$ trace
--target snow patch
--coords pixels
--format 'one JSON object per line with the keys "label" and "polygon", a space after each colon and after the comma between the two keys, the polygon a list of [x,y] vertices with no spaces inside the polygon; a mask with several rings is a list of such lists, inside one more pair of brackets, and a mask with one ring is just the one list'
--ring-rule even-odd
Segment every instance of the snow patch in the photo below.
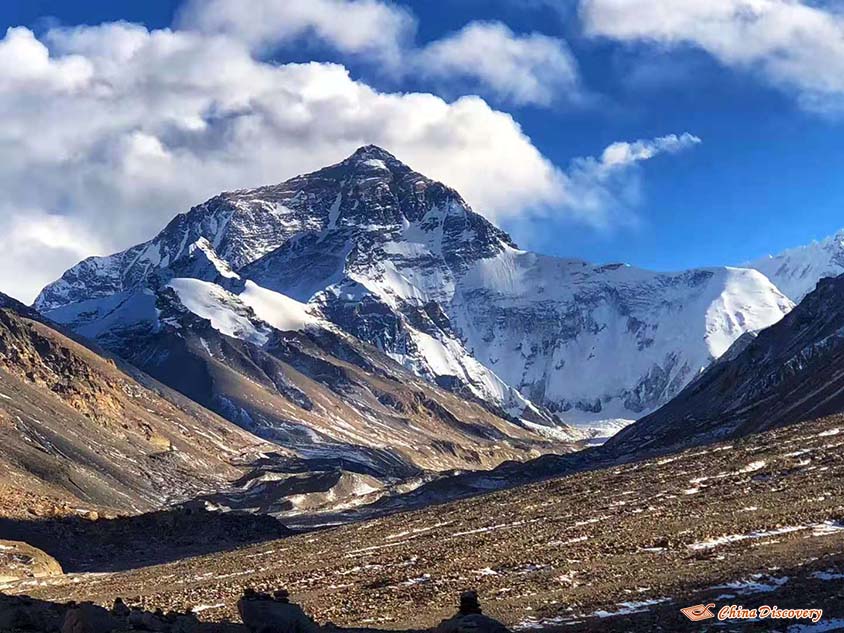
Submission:
{"label": "snow patch", "polygon": [[209,320],[215,329],[228,336],[247,340],[258,345],[264,345],[268,337],[267,333],[261,329],[249,318],[243,305],[236,296],[215,284],[190,278],[174,278],[168,283],[168,287],[174,290],[185,307],[196,315]]}
{"label": "snow patch", "polygon": [[320,320],[311,314],[309,306],[277,292],[266,289],[251,281],[247,280],[245,284],[245,290],[238,296],[245,304],[252,308],[259,318],[278,330],[287,331],[303,330],[309,326],[319,324]]}

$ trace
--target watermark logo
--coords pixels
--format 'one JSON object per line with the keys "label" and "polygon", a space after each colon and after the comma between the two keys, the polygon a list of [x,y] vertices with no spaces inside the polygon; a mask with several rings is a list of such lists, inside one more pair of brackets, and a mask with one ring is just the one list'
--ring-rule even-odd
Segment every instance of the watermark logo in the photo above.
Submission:
{"label": "watermark logo", "polygon": [[788,609],[775,606],[764,605],[757,608],[749,609],[739,605],[725,605],[715,611],[717,607],[714,603],[696,605],[680,609],[682,614],[694,623],[718,617],[718,621],[733,620],[809,620],[814,623],[819,622],[823,615],[823,609]]}
{"label": "watermark logo", "polygon": [[681,612],[691,621],[696,622],[714,618],[715,614],[710,610],[716,606],[713,602],[706,605],[701,604],[688,607],[681,609]]}

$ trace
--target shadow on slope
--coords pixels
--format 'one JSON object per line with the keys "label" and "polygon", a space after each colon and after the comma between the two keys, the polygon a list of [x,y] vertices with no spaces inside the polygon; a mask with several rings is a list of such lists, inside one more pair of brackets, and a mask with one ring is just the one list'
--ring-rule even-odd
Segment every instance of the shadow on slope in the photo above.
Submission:
{"label": "shadow on slope", "polygon": [[272,517],[252,514],[210,512],[194,503],[163,511],[110,519],[101,519],[95,513],[79,516],[28,520],[0,518],[0,539],[25,542],[46,552],[59,562],[66,573],[89,572],[114,572],[160,564],[193,556],[222,552],[241,546],[289,536],[292,532]]}
{"label": "shadow on slope", "polygon": [[[612,603],[607,596],[568,605],[553,601],[524,620],[510,622],[510,630],[627,633],[674,632],[688,629],[690,624],[702,631],[745,632],[768,631],[844,631],[844,561],[839,553],[820,558],[811,560],[804,565],[772,569],[768,574],[749,574],[739,578],[722,573],[710,576],[708,585],[678,582],[672,592],[653,599],[629,597],[622,602]],[[501,609],[493,607],[493,618],[456,614],[447,623],[439,621],[442,614],[423,609],[414,628],[387,628],[339,627],[330,622],[318,626],[298,607],[284,603],[279,610],[277,601],[266,596],[261,607],[244,611],[244,617],[252,620],[252,628],[230,620],[210,622],[201,620],[206,607],[195,605],[188,612],[172,611],[165,612],[154,603],[132,598],[127,606],[120,597],[110,601],[115,604],[109,611],[92,603],[62,603],[21,596],[0,595],[0,629],[5,633],[41,632],[52,633],[68,630],[94,631],[103,633],[144,630],[166,633],[244,633],[257,630],[276,631],[307,631],[330,633],[389,631],[405,633],[472,630],[478,633],[503,633],[507,631],[494,617]],[[709,609],[713,616],[692,625],[681,610],[696,605]],[[367,621],[389,622],[389,606],[373,606]],[[747,611],[758,610],[754,618],[727,612],[733,604]],[[83,628],[69,628],[67,623],[81,624]],[[766,605],[780,612],[763,611]]]}

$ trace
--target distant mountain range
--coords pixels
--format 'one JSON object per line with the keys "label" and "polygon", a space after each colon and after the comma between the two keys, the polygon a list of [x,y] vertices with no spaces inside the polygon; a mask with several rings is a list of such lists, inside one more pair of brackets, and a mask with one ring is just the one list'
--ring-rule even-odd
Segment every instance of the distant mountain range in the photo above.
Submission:
{"label": "distant mountain range", "polygon": [[[509,236],[472,211],[457,192],[412,170],[383,149],[368,145],[334,166],[273,186],[222,194],[177,217],[152,240],[111,256],[88,258],[41,291],[34,306],[45,315],[123,355],[187,393],[184,372],[151,371],[163,359],[161,348],[139,359],[138,332],[170,334],[187,342],[199,328],[213,329],[253,355],[278,346],[279,332],[298,332],[281,338],[317,336],[325,345],[355,345],[348,336],[372,346],[423,379],[471,399],[519,427],[551,438],[576,439],[583,434],[566,425],[581,425],[589,433],[606,434],[666,403],[743,334],[774,324],[793,307],[792,301],[756,270],[724,267],[665,273],[544,256],[519,249]],[[224,404],[219,396],[211,407],[247,427],[256,420],[254,408]],[[309,417],[301,404],[285,418],[298,421]],[[264,428],[285,426],[281,421],[259,413]],[[221,355],[210,346],[205,361]]]}
{"label": "distant mountain range", "polygon": [[[67,474],[40,478],[40,493],[94,500],[102,507],[149,509],[197,497],[216,507],[274,513],[294,521],[298,514],[391,511],[612,461],[740,435],[842,409],[835,364],[844,323],[839,279],[826,279],[804,298],[804,289],[837,270],[844,234],[752,264],[757,268],[713,268],[665,273],[544,256],[518,249],[509,236],[472,211],[455,191],[417,173],[380,148],[367,145],[336,165],[274,186],[222,194],[174,218],[154,239],[120,253],[84,260],[42,291],[32,309],[3,296],[0,305],[5,325],[0,361],[19,395],[43,382],[54,392],[34,399],[24,433],[44,444],[54,466],[12,442],[5,470]],[[84,420],[103,421],[100,409],[110,402],[109,417],[128,410],[123,395],[153,389],[146,419],[113,437]],[[51,413],[36,421],[34,410],[55,411],[57,397],[82,415],[71,438],[61,436],[73,416]],[[595,451],[569,456],[595,436],[613,432],[636,418],[642,418]],[[168,476],[174,458],[188,459],[196,470]],[[157,412],[170,405],[199,421],[189,423]],[[106,462],[91,446],[110,446]],[[766,275],[788,288],[788,297]]]}

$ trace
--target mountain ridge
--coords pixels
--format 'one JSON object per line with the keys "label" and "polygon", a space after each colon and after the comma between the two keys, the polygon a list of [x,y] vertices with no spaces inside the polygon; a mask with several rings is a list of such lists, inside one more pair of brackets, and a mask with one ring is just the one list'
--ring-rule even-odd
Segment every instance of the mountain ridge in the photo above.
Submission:
{"label": "mountain ridge", "polygon": [[230,482],[246,472],[246,465],[269,445],[122,362],[103,355],[32,315],[30,308],[18,312],[19,303],[0,295],[0,432],[4,448],[0,468],[3,491],[0,515],[6,516],[29,512],[73,512],[72,507],[127,512],[149,511],[228,487]]}
{"label": "mountain ridge", "polygon": [[779,288],[797,304],[813,289],[818,280],[828,277],[836,277],[844,273],[844,228],[827,237],[808,244],[787,249],[777,254],[748,262],[747,266],[758,270],[764,274]]}
{"label": "mountain ridge", "polygon": [[663,450],[670,448],[678,438],[678,431],[682,429],[685,442],[704,443],[763,431],[776,427],[839,413],[844,407],[844,380],[837,369],[844,355],[844,276],[821,279],[813,290],[781,321],[762,331],[756,337],[741,344],[721,362],[715,363],[674,399],[657,411],[624,430],[607,443],[606,447],[628,452],[657,447]]}
{"label": "mountain ridge", "polygon": [[[663,404],[743,333],[770,325],[793,306],[762,274],[747,270],[718,267],[673,273],[653,273],[625,266],[603,266],[520,251],[509,236],[469,208],[456,191],[415,172],[383,149],[366,145],[341,162],[276,185],[221,194],[177,217],[154,239],[108,257],[85,260],[43,290],[34,304],[48,316],[76,328],[86,327],[83,316],[101,317],[114,296],[183,275],[186,250],[204,239],[219,263],[205,263],[188,273],[241,294],[246,280],[305,305],[330,323],[378,348],[421,377],[488,402],[514,416],[549,428],[567,421],[586,424],[639,417]],[[220,265],[230,268],[230,275],[221,274]]]}

